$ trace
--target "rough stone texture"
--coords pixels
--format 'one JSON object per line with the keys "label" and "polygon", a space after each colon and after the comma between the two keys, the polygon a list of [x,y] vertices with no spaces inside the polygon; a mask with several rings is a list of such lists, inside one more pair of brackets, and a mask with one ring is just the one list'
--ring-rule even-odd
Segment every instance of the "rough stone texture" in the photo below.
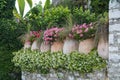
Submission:
{"label": "rough stone texture", "polygon": [[43,52],[45,52],[50,51],[51,47],[51,45],[49,44],[45,44],[45,42],[42,42],[40,47],[40,51]]}
{"label": "rough stone texture", "polygon": [[63,49],[63,42],[59,41],[55,42],[54,41],[52,45],[51,46],[51,52],[56,52],[64,50]]}
{"label": "rough stone texture", "polygon": [[63,46],[63,53],[65,54],[70,53],[74,51],[78,51],[79,42],[77,40],[71,39],[66,39]]}
{"label": "rough stone texture", "polygon": [[94,47],[94,40],[92,39],[85,39],[87,40],[80,41],[79,46],[79,52],[82,53],[88,54]]}
{"label": "rough stone texture", "polygon": [[76,72],[52,72],[48,74],[45,75],[44,73],[44,75],[35,73],[23,72],[22,73],[22,80],[108,80],[106,74],[106,69],[104,69],[100,71],[95,71],[94,73],[80,74]]}
{"label": "rough stone texture", "polygon": [[120,1],[120,0],[110,0],[109,7],[109,59],[108,68],[108,72],[109,80],[120,80],[120,2],[116,2],[119,1]]}

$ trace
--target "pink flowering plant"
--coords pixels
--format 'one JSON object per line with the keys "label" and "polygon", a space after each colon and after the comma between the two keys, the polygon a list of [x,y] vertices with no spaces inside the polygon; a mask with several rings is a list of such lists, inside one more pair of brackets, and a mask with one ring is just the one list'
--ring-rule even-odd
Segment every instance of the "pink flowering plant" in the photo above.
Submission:
{"label": "pink flowering plant", "polygon": [[39,40],[41,37],[42,31],[41,30],[39,31],[31,31],[27,33],[22,35],[19,37],[17,38],[21,40],[21,42],[25,43],[26,44],[30,44],[35,40]]}
{"label": "pink flowering plant", "polygon": [[72,38],[78,40],[83,40],[89,38],[91,38],[95,36],[95,28],[94,28],[92,23],[88,24],[85,23],[81,25],[74,25],[68,36],[70,38]]}
{"label": "pink flowering plant", "polygon": [[30,35],[28,40],[31,42],[34,42],[32,41],[36,40],[40,38],[40,35],[42,31],[41,30],[39,31],[30,31]]}
{"label": "pink flowering plant", "polygon": [[64,28],[60,28],[54,27],[49,29],[48,29],[44,31],[44,37],[43,38],[46,44],[50,43],[50,44],[55,41],[60,40],[60,36],[59,33],[64,30]]}

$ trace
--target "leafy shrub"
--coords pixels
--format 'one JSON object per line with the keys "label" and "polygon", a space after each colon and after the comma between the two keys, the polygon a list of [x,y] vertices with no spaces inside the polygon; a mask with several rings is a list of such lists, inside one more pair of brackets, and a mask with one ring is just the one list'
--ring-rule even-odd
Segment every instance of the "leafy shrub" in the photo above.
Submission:
{"label": "leafy shrub", "polygon": [[44,23],[44,18],[43,17],[44,13],[41,3],[38,4],[34,7],[26,14],[25,19],[31,26],[30,29],[35,31],[39,30],[43,30],[46,29],[45,25],[46,27],[46,23]]}
{"label": "leafy shrub", "polygon": [[15,66],[20,66],[23,71],[36,72],[43,73],[47,73],[51,70],[50,69],[58,70],[57,71],[61,70],[70,71],[76,71],[80,73],[89,73],[106,67],[106,61],[104,60],[100,57],[98,55],[96,51],[97,50],[93,50],[93,51],[88,54],[90,55],[81,54],[77,52],[72,52],[72,53],[67,55],[62,53],[63,52],[53,52],[55,53],[45,52],[33,51],[27,50],[23,51],[25,50],[21,50],[17,52],[12,53],[15,55],[12,61],[15,63]]}
{"label": "leafy shrub", "polygon": [[91,11],[99,15],[99,14],[103,14],[104,12],[108,12],[109,8],[108,10],[109,6],[109,0],[103,1],[105,0],[91,0],[91,4],[90,4],[92,8],[91,7]]}
{"label": "leafy shrub", "polygon": [[44,20],[47,25],[48,28],[52,27],[50,26],[55,26],[62,27],[66,24],[66,20],[69,15],[70,15],[70,11],[67,7],[65,8],[61,6],[57,6],[59,7],[55,7],[45,10],[44,15]]}
{"label": "leafy shrub", "polygon": [[95,13],[91,13],[90,10],[83,10],[82,6],[79,10],[79,8],[75,8],[73,11],[73,16],[76,24],[80,24],[87,23],[95,22],[96,20],[96,18]]}
{"label": "leafy shrub", "polygon": [[0,0],[0,18],[4,18],[11,19],[13,16],[12,11],[14,7],[15,3],[15,0]]}
{"label": "leafy shrub", "polygon": [[[13,57],[12,52],[13,52],[20,49],[22,46],[22,45],[18,39],[17,40],[18,36],[21,36],[19,35],[23,34],[24,28],[20,26],[18,25],[20,24],[15,23],[14,20],[5,19],[1,19],[0,22],[1,26],[0,27],[0,57],[1,55],[0,64],[1,62],[0,67],[0,80],[15,80],[14,76],[15,77],[19,80],[20,78],[20,69],[15,67],[11,61],[12,57]],[[9,74],[13,74],[13,76],[11,75]]]}

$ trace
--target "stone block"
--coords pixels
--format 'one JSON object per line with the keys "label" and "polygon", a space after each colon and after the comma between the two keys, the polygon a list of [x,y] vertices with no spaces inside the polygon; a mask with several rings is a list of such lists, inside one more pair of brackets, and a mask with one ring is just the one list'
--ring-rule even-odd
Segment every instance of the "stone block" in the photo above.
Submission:
{"label": "stone block", "polygon": [[46,80],[59,80],[56,78],[49,78]]}
{"label": "stone block", "polygon": [[120,10],[118,9],[110,9],[109,12],[109,17],[110,19],[115,18],[120,18]]}
{"label": "stone block", "polygon": [[51,72],[50,77],[57,77],[57,74],[53,73],[52,74]]}
{"label": "stone block", "polygon": [[120,31],[120,24],[115,24],[113,25],[109,25],[109,31],[112,32],[116,31]]}
{"label": "stone block", "polygon": [[67,80],[75,80],[75,77],[73,75],[69,75]]}
{"label": "stone block", "polygon": [[110,53],[109,56],[109,61],[113,63],[119,63],[120,61],[120,55],[116,54],[114,54]]}
{"label": "stone block", "polygon": [[111,52],[118,51],[118,47],[109,46],[109,51]]}
{"label": "stone block", "polygon": [[109,34],[109,44],[113,44],[114,42],[114,35],[113,34]]}

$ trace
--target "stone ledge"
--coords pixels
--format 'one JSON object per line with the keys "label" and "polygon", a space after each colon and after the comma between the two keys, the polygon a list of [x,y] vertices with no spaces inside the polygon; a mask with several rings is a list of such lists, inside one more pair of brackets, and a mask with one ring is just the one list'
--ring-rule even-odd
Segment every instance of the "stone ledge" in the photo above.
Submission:
{"label": "stone ledge", "polygon": [[51,72],[51,73],[44,75],[46,74],[42,75],[44,74],[31,73],[27,72],[22,72],[22,80],[106,80],[107,76],[106,74],[108,74],[106,72],[108,71],[106,69],[102,69],[104,70],[96,71],[93,73],[87,73],[83,75],[84,74],[80,74],[76,72],[56,72],[58,73]]}

